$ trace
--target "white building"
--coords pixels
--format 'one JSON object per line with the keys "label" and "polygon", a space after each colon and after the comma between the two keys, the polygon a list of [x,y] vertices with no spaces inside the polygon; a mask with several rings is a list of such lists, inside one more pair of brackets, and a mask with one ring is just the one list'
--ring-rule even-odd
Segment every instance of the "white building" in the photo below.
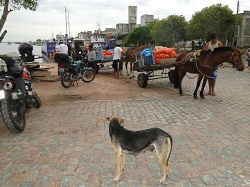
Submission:
{"label": "white building", "polygon": [[154,21],[154,16],[153,15],[145,14],[146,15],[142,15],[141,18],[141,26],[145,26],[149,24],[150,22]]}
{"label": "white building", "polygon": [[244,13],[242,15],[242,27],[240,28],[238,28],[237,45],[239,45],[241,47],[249,47],[250,45],[250,11],[244,11]]}

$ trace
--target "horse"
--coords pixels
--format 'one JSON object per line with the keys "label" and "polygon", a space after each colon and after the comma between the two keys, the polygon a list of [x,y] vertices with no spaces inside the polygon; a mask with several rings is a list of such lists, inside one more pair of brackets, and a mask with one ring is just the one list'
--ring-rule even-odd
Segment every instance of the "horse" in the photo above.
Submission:
{"label": "horse", "polygon": [[[174,77],[174,86],[175,88],[179,88],[179,91],[180,95],[183,95],[182,87],[181,83],[183,79],[187,72],[195,74],[198,74],[197,85],[196,83],[196,88],[193,94],[194,99],[197,99],[197,92],[199,87],[202,80],[203,79],[202,87],[200,91],[200,96],[203,100],[204,98],[204,89],[208,78],[210,78],[211,73],[216,69],[218,65],[223,64],[221,63],[226,62],[230,63],[237,68],[238,71],[243,71],[244,69],[244,65],[242,61],[242,55],[240,51],[238,49],[229,47],[218,47],[220,48],[215,48],[214,51],[209,50],[205,51],[205,50],[201,51],[199,58],[193,58],[187,57],[191,55],[190,54],[184,53],[179,54],[177,58],[176,59],[176,63],[177,61],[181,61],[183,62],[179,65],[175,67]],[[190,52],[193,54],[196,52]]]}
{"label": "horse", "polygon": [[[136,58],[135,53],[140,51],[148,47],[147,45],[142,45],[144,46],[132,47],[125,48],[126,51],[124,51],[125,57],[124,56],[123,60],[125,63],[126,70],[128,77],[129,75],[131,79],[134,75],[133,76],[134,64],[136,60]],[[130,63],[130,73],[128,73],[128,63]]]}

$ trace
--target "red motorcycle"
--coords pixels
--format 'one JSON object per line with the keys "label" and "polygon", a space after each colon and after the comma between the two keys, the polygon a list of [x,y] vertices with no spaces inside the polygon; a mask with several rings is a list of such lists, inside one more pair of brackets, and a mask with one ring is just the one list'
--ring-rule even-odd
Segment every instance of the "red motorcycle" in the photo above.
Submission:
{"label": "red motorcycle", "polygon": [[14,56],[4,55],[0,56],[0,108],[3,120],[10,131],[14,133],[20,133],[25,129],[26,123],[25,113],[32,107],[36,108],[40,108],[42,104],[41,100],[33,88],[31,78],[31,74],[28,69],[22,63],[28,60],[32,60],[32,57],[26,53],[24,55],[21,51],[22,47],[19,51],[21,55],[21,59],[19,56]]}

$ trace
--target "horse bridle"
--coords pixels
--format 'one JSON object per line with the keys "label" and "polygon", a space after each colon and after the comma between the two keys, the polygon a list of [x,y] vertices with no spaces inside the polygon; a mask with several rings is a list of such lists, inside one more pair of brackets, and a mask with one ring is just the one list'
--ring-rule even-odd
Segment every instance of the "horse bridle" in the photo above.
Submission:
{"label": "horse bridle", "polygon": [[239,55],[237,50],[235,51],[233,51],[231,56],[229,60],[230,61],[233,59],[234,64],[232,65],[235,65],[237,68],[237,62],[234,58],[234,54],[237,53]]}

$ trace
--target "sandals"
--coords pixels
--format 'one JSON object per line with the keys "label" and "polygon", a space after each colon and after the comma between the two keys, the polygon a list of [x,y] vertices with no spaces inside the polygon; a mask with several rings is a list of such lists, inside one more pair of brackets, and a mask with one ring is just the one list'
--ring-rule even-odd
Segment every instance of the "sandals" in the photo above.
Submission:
{"label": "sandals", "polygon": [[216,96],[216,95],[217,94],[213,93],[208,92],[204,94],[207,96],[209,95]]}

